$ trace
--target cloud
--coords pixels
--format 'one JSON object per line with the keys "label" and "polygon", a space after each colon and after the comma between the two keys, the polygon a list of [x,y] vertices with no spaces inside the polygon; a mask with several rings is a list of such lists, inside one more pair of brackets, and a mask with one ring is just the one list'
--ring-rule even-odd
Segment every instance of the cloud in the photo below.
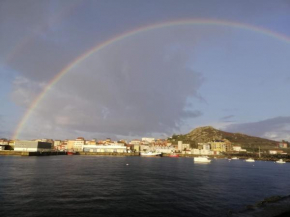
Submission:
{"label": "cloud", "polygon": [[[204,81],[201,74],[194,71],[187,66],[190,58],[190,53],[195,41],[194,37],[184,36],[188,29],[180,32],[176,32],[169,37],[167,30],[144,34],[121,41],[91,56],[81,63],[75,66],[57,85],[53,86],[43,100],[37,107],[22,133],[28,137],[39,134],[43,137],[60,137],[71,135],[76,132],[82,132],[90,137],[101,134],[131,136],[149,135],[155,133],[171,134],[174,130],[178,130],[185,120],[203,115],[200,111],[194,109],[194,105],[188,104],[188,98],[194,97],[199,98],[198,90]],[[26,104],[29,99],[33,99],[32,95],[41,92],[42,83],[34,81],[26,75],[14,82],[13,99],[19,103]],[[177,35],[185,40],[182,44],[176,40]]]}
{"label": "cloud", "polygon": [[256,122],[247,123],[239,124],[232,124],[225,127],[224,130],[231,132],[238,132],[254,136],[262,137],[274,140],[281,140],[283,139],[290,140],[290,117],[288,116],[281,117],[283,116],[279,117],[276,117]]}
{"label": "cloud", "polygon": [[234,115],[228,115],[223,117],[222,116],[221,120],[227,121],[232,118],[236,116]]}

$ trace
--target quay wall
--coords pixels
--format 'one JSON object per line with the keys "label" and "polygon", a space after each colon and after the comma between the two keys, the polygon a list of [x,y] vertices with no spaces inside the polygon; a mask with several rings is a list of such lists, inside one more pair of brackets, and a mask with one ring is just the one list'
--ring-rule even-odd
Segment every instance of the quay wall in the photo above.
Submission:
{"label": "quay wall", "polygon": [[60,155],[65,155],[68,153],[64,152],[53,152],[55,151],[49,152],[25,152],[9,150],[3,150],[5,151],[0,151],[0,156],[43,156]]}
{"label": "quay wall", "polygon": [[79,152],[76,154],[82,155],[95,156],[93,155],[104,156],[138,156],[141,154],[137,153],[125,153],[109,152]]}

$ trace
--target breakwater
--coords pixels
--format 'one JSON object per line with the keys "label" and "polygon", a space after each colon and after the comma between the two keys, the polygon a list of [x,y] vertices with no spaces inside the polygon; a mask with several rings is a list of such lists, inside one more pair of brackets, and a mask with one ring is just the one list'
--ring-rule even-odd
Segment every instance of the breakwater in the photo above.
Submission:
{"label": "breakwater", "polygon": [[49,156],[54,155],[52,156],[59,155],[65,155],[68,153],[64,152],[53,152],[55,151],[49,152],[28,152],[14,151],[8,150],[6,151],[0,151],[0,156]]}

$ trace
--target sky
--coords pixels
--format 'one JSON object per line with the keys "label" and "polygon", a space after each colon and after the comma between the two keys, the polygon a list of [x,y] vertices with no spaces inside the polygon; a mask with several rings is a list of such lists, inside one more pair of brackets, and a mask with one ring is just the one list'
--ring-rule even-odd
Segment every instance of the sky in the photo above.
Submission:
{"label": "sky", "polygon": [[[0,8],[0,138],[34,139],[38,138],[71,139],[81,136],[87,139],[98,138],[130,139],[144,137],[156,137],[165,138],[175,134],[186,134],[196,127],[211,126],[224,131],[235,132],[276,140],[290,140],[290,1],[286,0],[138,0],[24,0],[1,0]],[[197,24],[197,20],[207,20],[208,24]],[[59,80],[53,79],[67,68]],[[92,49],[102,45],[102,49],[97,49],[89,54]]]}

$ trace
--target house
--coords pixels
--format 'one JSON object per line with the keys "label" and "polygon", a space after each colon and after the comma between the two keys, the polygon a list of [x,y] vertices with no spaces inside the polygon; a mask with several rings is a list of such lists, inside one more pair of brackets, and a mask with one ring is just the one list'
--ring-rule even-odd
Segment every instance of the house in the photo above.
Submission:
{"label": "house", "polygon": [[281,142],[280,143],[279,142],[277,146],[279,147],[277,148],[287,148],[288,146],[287,142]]}
{"label": "house", "polygon": [[283,152],[283,150],[269,150],[269,154],[275,155],[276,154],[282,154]]}
{"label": "house", "polygon": [[242,149],[242,148],[243,147],[239,146],[233,145],[235,146],[232,146],[233,151],[242,152],[246,152],[246,149]]}

